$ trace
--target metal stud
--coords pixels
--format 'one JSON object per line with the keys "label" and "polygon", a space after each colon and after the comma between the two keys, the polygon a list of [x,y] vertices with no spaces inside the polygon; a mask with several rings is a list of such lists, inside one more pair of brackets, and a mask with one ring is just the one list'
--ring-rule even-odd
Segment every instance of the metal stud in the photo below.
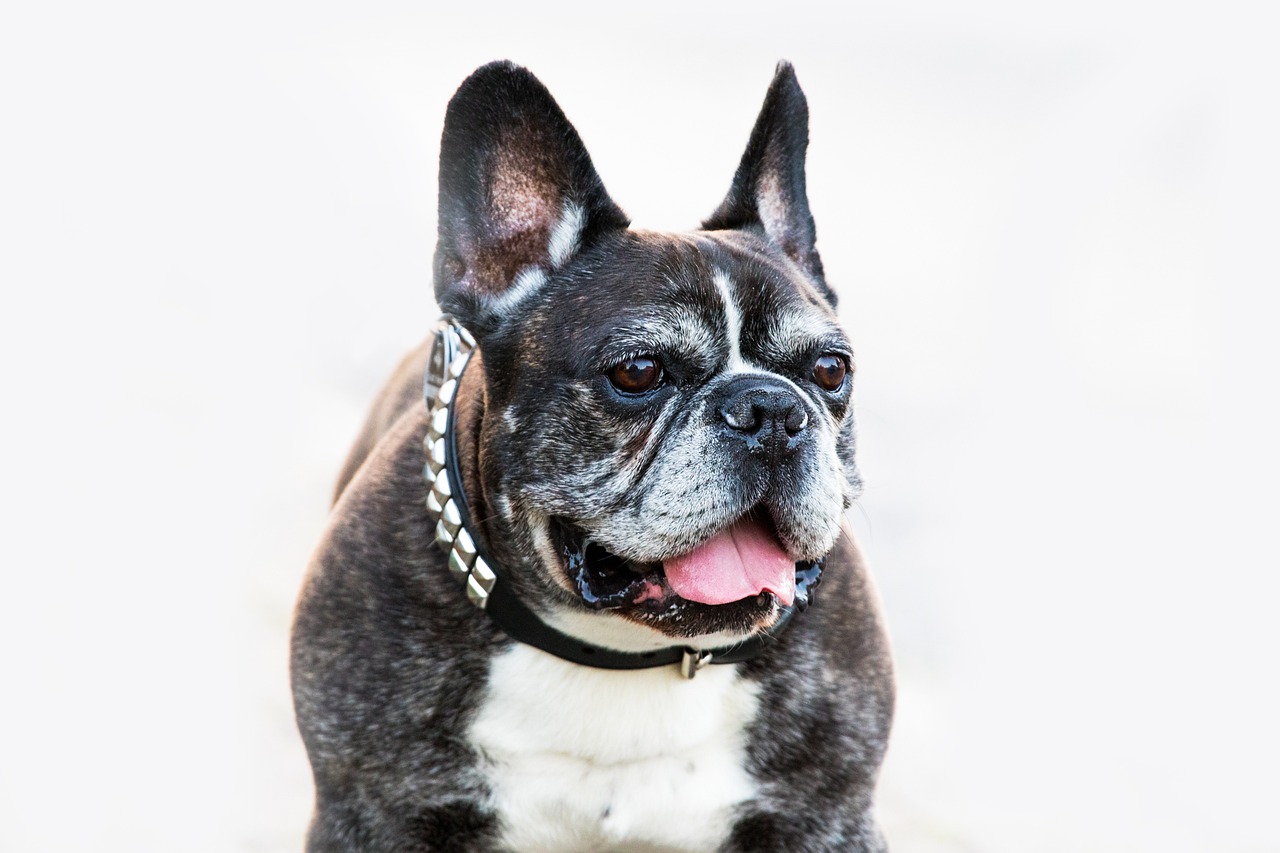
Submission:
{"label": "metal stud", "polygon": [[470,534],[465,528],[461,528],[458,533],[455,539],[454,548],[459,551],[466,560],[469,565],[473,564],[478,552]]}
{"label": "metal stud", "polygon": [[474,554],[469,558],[459,550],[456,543],[454,547],[449,553],[448,564],[451,573],[460,581],[466,579],[471,570],[471,563],[475,558]]}
{"label": "metal stud", "polygon": [[437,476],[430,463],[428,462],[423,469],[423,475],[429,489],[433,488]]}
{"label": "metal stud", "polygon": [[453,379],[459,378],[467,362],[469,355],[464,353],[454,359],[448,368],[448,376]]}
{"label": "metal stud", "polygon": [[469,601],[480,609],[485,609],[487,602],[489,593],[479,584],[474,575],[468,577],[466,588],[467,597]]}
{"label": "metal stud", "polygon": [[452,497],[451,485],[451,481],[447,471],[444,471],[436,480],[433,489],[442,503]]}
{"label": "metal stud", "polygon": [[451,551],[454,539],[454,534],[450,531],[442,520],[437,525],[436,530],[435,541],[440,547],[446,551]]}
{"label": "metal stud", "polygon": [[[426,507],[433,518],[439,518],[443,511],[443,506],[434,488],[428,495],[426,501]],[[439,479],[445,479],[443,476]]]}
{"label": "metal stud", "polygon": [[476,341],[472,334],[463,326],[455,324],[454,327],[460,338],[469,349],[476,347]]}
{"label": "metal stud", "polygon": [[451,540],[455,538],[458,532],[461,528],[461,517],[456,504],[453,500],[448,500],[443,504],[441,515],[441,522],[449,531]]}
{"label": "metal stud", "polygon": [[438,403],[442,406],[446,406],[451,404],[456,389],[457,383],[455,379],[450,379],[442,384],[437,396]]}
{"label": "metal stud", "polygon": [[441,438],[435,441],[432,446],[429,457],[429,463],[436,472],[443,470],[446,464],[446,457],[445,440]]}
{"label": "metal stud", "polygon": [[432,441],[441,437],[445,434],[450,410],[446,407],[439,407],[431,414],[431,422],[429,428],[429,435]]}

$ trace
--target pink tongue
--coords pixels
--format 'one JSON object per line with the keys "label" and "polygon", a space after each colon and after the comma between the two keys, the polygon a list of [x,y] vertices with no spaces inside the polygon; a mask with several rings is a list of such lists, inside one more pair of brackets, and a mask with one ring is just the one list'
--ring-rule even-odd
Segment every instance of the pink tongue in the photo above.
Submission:
{"label": "pink tongue", "polygon": [[795,591],[795,564],[783,549],[772,531],[758,521],[743,519],[712,537],[689,553],[664,561],[665,574],[672,588],[679,596],[688,600],[714,605],[729,603],[754,596],[763,591],[773,592],[785,607],[793,603]]}

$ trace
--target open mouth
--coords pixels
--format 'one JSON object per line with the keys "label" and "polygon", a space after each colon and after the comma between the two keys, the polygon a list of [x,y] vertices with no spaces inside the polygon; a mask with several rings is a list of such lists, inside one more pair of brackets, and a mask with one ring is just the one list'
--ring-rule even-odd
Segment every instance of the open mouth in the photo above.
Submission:
{"label": "open mouth", "polygon": [[586,605],[596,610],[626,609],[652,615],[673,611],[684,605],[715,607],[750,604],[769,609],[775,604],[806,609],[822,574],[823,560],[792,561],[782,549],[767,515],[748,514],[687,553],[662,562],[639,563],[613,553],[570,523],[558,520],[553,525],[567,575]]}

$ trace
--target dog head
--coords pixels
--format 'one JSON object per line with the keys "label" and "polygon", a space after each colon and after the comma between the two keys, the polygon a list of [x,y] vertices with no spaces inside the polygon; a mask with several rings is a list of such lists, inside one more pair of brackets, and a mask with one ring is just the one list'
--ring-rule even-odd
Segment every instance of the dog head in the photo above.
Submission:
{"label": "dog head", "polygon": [[506,62],[482,67],[463,83],[448,107],[441,149],[439,239],[434,268],[437,300],[476,335],[483,372],[483,402],[473,431],[479,494],[472,496],[490,551],[507,569],[520,595],[549,622],[569,633],[623,650],[640,650],[696,637],[704,645],[732,642],[771,626],[797,595],[796,578],[832,549],[859,483],[854,460],[851,345],[835,318],[835,297],[824,280],[805,190],[807,104],[790,65],[780,64],[726,198],[699,230],[675,235],[636,230],[608,195],[576,131],[540,82],[527,71]]}

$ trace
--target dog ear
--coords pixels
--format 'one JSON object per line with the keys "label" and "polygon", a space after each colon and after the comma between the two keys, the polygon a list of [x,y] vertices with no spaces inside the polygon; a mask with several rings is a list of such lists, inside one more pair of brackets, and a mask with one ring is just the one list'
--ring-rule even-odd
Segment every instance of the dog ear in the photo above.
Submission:
{"label": "dog ear", "polygon": [[816,249],[816,233],[806,193],[805,162],[808,140],[808,109],[806,99],[790,63],[784,61],[779,63],[727,196],[702,227],[709,230],[732,229],[760,230],[812,278],[833,306],[837,298],[825,282],[821,260]]}
{"label": "dog ear", "polygon": [[508,62],[493,62],[478,69],[463,82],[448,105],[441,142],[438,241],[434,263],[435,293],[441,308],[479,332],[494,324],[545,281],[546,274],[606,230],[625,228],[629,220],[607,193],[580,138],[546,88],[528,70]]}

